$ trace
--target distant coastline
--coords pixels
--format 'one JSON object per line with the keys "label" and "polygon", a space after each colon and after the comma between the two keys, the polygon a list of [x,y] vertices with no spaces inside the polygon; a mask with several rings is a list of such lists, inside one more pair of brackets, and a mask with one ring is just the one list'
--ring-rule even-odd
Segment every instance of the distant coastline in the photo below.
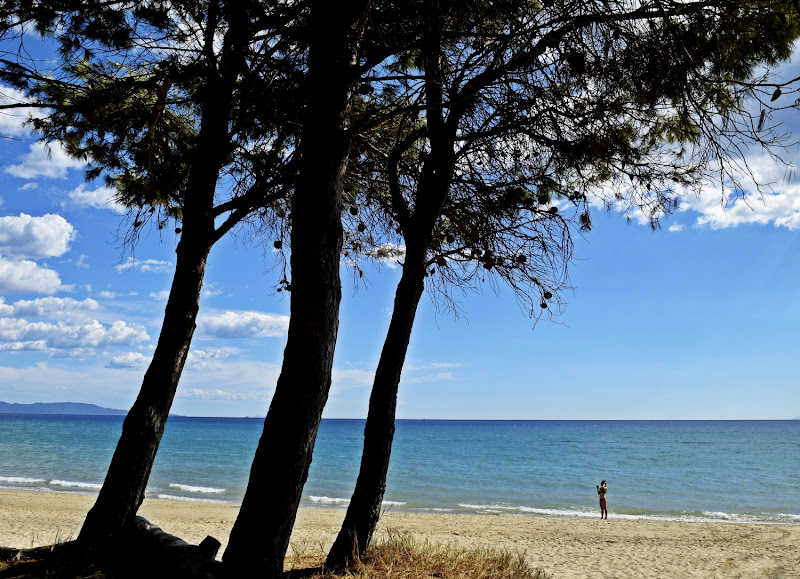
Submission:
{"label": "distant coastline", "polygon": [[61,415],[90,415],[123,416],[128,413],[123,410],[107,408],[93,404],[69,402],[51,403],[33,403],[27,404],[9,403],[0,401],[0,414],[32,414]]}

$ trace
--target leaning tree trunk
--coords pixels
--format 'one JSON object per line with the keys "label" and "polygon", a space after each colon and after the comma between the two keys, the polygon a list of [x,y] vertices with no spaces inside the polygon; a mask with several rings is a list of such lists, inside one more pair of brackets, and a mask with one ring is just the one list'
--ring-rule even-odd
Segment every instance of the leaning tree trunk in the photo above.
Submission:
{"label": "leaning tree trunk", "polygon": [[396,293],[392,318],[374,379],[364,434],[364,445],[358,478],[343,524],[326,560],[326,565],[331,568],[340,568],[365,555],[380,516],[395,428],[395,416],[398,388],[417,309],[424,288],[429,244],[451,184],[455,165],[456,115],[448,122],[444,116],[443,83],[441,73],[441,26],[436,8],[430,6],[430,26],[423,35],[422,43],[425,66],[425,86],[430,146],[430,154],[422,167],[416,193],[416,205],[406,223],[401,223],[406,235],[407,248],[403,271]]}
{"label": "leaning tree trunk", "polygon": [[[226,161],[229,144],[228,124],[230,116],[231,98],[244,63],[246,13],[235,9],[230,12],[229,28],[225,34],[219,63],[211,63],[213,70],[204,92],[203,106],[196,148],[192,158],[183,207],[181,239],[176,250],[176,268],[157,345],[136,400],[124,421],[122,432],[97,500],[84,521],[78,540],[92,547],[105,545],[116,538],[124,528],[132,525],[138,509],[143,501],[146,487],[188,353],[195,328],[207,258],[211,248],[219,237],[214,221],[214,195],[220,170]],[[214,9],[209,16],[209,29],[213,30],[219,23],[220,13]],[[209,35],[209,42],[215,42],[213,35]]]}
{"label": "leaning tree trunk", "polygon": [[341,195],[350,146],[348,126],[352,85],[357,75],[357,54],[369,0],[352,0],[344,4],[319,0],[312,3],[309,59],[306,83],[307,106],[299,149],[301,161],[300,173],[292,204],[291,259],[291,315],[281,371],[254,458],[246,491],[223,558],[226,573],[232,577],[258,576],[276,578],[280,576],[305,481],[307,477],[323,408],[329,393],[341,295],[339,267],[342,242]]}
{"label": "leaning tree trunk", "polygon": [[364,433],[364,444],[358,479],[343,524],[326,560],[326,567],[334,569],[341,568],[353,562],[353,558],[363,557],[370,542],[379,518],[385,489],[395,427],[395,412],[400,379],[418,305],[423,292],[426,267],[424,247],[413,251],[408,247],[402,275],[396,291],[393,313],[374,379]]}
{"label": "leaning tree trunk", "polygon": [[431,153],[417,192],[418,202],[407,231],[407,245],[403,273],[396,292],[392,317],[374,379],[364,433],[364,443],[358,478],[343,524],[326,560],[326,566],[332,569],[339,569],[364,556],[370,543],[379,519],[385,489],[394,434],[397,397],[401,375],[426,274],[429,244],[435,223],[448,192],[453,170],[452,144],[456,134],[450,129],[451,140],[444,141],[444,146]]}
{"label": "leaning tree trunk", "polygon": [[132,523],[144,497],[145,490],[179,380],[189,349],[195,326],[206,261],[210,248],[208,241],[192,242],[189,223],[184,222],[184,236],[178,246],[176,268],[160,335],[152,360],[145,374],[139,394],[123,423],[122,432],[98,498],[87,516],[77,540],[93,545],[102,544],[112,539],[125,527]]}

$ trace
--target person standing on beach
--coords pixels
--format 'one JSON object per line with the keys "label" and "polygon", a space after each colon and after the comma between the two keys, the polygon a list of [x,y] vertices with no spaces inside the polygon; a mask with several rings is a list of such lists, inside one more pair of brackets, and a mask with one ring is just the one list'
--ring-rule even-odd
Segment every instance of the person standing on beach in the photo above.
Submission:
{"label": "person standing on beach", "polygon": [[606,492],[607,494],[607,484],[605,480],[602,480],[600,485],[596,485],[597,492],[599,496],[599,500],[601,513],[601,519],[607,519],[608,514],[607,511]]}

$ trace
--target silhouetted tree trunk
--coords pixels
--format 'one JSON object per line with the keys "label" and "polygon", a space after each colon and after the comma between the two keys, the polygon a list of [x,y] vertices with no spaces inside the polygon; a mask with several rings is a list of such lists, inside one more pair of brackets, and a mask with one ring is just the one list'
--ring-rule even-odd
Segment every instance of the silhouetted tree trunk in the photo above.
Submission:
{"label": "silhouetted tree trunk", "polygon": [[424,289],[424,279],[426,270],[425,247],[419,245],[415,250],[408,246],[402,275],[396,291],[392,317],[375,375],[364,433],[364,443],[358,479],[340,531],[327,557],[326,566],[335,569],[351,563],[354,556],[362,558],[370,542],[379,518],[385,489],[395,428],[395,417],[398,389],[418,305]]}
{"label": "silhouetted tree trunk", "polygon": [[[206,263],[210,250],[221,234],[214,229],[214,195],[219,173],[228,156],[228,121],[230,113],[230,95],[243,62],[243,13],[235,14],[225,36],[219,66],[209,61],[208,84],[202,90],[202,116],[183,205],[181,238],[176,250],[176,267],[159,338],[152,360],[144,376],[140,391],[123,424],[122,433],[97,500],[84,521],[78,540],[91,546],[103,544],[114,539],[123,528],[132,524],[144,497],[146,486],[190,347],[196,323]],[[216,31],[218,14],[209,16],[209,28]]]}
{"label": "silhouetted tree trunk", "polygon": [[[379,519],[386,483],[394,434],[397,397],[401,375],[419,302],[423,293],[428,264],[428,252],[436,224],[451,185],[455,163],[454,150],[458,115],[454,114],[447,120],[444,115],[441,69],[441,33],[435,8],[429,7],[428,27],[423,35],[423,57],[425,68],[426,113],[431,154],[423,166],[415,196],[416,203],[412,212],[399,196],[393,196],[395,218],[400,223],[406,242],[406,252],[401,279],[396,290],[393,313],[374,379],[364,434],[364,444],[358,478],[343,524],[326,560],[326,566],[333,569],[341,568],[364,556],[370,543]],[[396,171],[389,168],[390,181],[397,178]]]}
{"label": "silhouetted tree trunk", "polygon": [[305,88],[307,99],[300,144],[300,173],[292,203],[291,258],[291,315],[281,371],[252,465],[246,492],[222,560],[229,576],[279,577],[310,463],[323,408],[329,393],[341,295],[339,268],[342,243],[341,200],[343,181],[351,145],[348,127],[352,85],[358,74],[357,57],[369,0],[351,0],[342,4],[321,0],[311,3],[309,62]]}
{"label": "silhouetted tree trunk", "polygon": [[98,498],[88,514],[78,537],[78,541],[100,544],[112,539],[121,530],[132,522],[143,499],[147,483],[186,358],[188,354],[195,326],[206,261],[210,247],[207,239],[192,240],[192,222],[184,220],[184,234],[178,247],[175,273],[157,346],[136,400],[124,421],[122,432]]}
{"label": "silhouetted tree trunk", "polygon": [[403,367],[419,302],[422,296],[427,269],[427,254],[434,223],[447,193],[448,175],[452,174],[452,159],[445,157],[433,191],[427,195],[420,189],[424,201],[419,204],[412,217],[417,225],[405,228],[407,244],[403,271],[396,292],[391,320],[374,379],[364,433],[364,443],[358,479],[341,528],[326,560],[326,567],[333,569],[341,568],[364,556],[370,543],[379,519],[386,483],[395,429],[395,417],[398,391]]}

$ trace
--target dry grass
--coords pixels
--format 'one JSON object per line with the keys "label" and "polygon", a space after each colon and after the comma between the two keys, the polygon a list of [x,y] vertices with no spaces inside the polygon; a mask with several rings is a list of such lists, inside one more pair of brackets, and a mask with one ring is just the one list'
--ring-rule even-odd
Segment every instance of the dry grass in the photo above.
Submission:
{"label": "dry grass", "polygon": [[[450,545],[438,545],[415,539],[412,535],[388,532],[382,540],[374,542],[365,558],[348,570],[337,574],[320,569],[325,559],[325,550],[320,546],[316,548],[305,546],[295,550],[287,560],[287,568],[294,569],[284,576],[309,579],[552,579],[543,570],[532,568],[521,553],[483,549],[466,549]],[[0,578],[29,579],[63,579],[82,578],[101,579],[107,575],[94,564],[87,561],[65,543],[51,548],[40,548],[23,552],[0,548]]]}
{"label": "dry grass", "polygon": [[[466,549],[450,545],[438,545],[425,541],[418,541],[412,535],[388,532],[385,538],[373,544],[364,559],[345,572],[339,574],[323,571],[310,575],[303,574],[306,579],[410,579],[550,579],[543,570],[532,568],[521,553],[513,553],[488,549]],[[308,549],[299,549],[287,561],[287,566],[295,569],[321,567],[324,560],[324,552],[310,553]]]}

